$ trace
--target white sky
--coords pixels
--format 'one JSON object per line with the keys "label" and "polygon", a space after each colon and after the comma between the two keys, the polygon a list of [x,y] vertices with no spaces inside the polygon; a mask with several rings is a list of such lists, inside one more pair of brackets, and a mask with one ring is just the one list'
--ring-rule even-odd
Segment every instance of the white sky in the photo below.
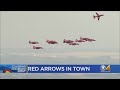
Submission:
{"label": "white sky", "polygon": [[[77,48],[82,48],[101,49],[118,49],[119,47],[119,25],[120,25],[119,21],[120,21],[119,17],[119,12],[115,11],[98,11],[99,14],[103,14],[105,15],[100,18],[100,20],[99,22],[96,18],[94,21],[93,16],[94,15],[95,15],[96,11],[1,11],[1,25],[0,29],[1,35],[1,48],[28,48],[31,46],[28,44],[29,40],[31,40],[38,41],[40,44],[40,46],[47,47],[61,47],[61,48],[65,47],[65,48],[70,46],[67,45],[62,43],[63,41],[63,39],[73,39],[71,40],[79,39],[80,36],[85,37],[92,38],[96,39],[96,42],[94,42],[88,43],[88,42],[80,44]],[[46,43],[46,39],[54,40],[58,41],[59,44],[57,45],[51,46]]]}

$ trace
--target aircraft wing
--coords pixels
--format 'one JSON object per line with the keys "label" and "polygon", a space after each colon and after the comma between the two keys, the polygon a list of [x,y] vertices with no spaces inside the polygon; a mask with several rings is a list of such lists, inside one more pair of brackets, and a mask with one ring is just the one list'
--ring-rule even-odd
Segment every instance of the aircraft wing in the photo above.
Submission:
{"label": "aircraft wing", "polygon": [[103,16],[105,15],[101,15],[99,16]]}
{"label": "aircraft wing", "polygon": [[100,14],[96,13],[97,16],[100,16],[98,15]]}

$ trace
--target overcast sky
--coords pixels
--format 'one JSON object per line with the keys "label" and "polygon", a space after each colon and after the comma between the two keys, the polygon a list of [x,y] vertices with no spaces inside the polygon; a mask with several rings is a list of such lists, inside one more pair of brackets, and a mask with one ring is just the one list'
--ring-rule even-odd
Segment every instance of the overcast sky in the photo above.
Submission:
{"label": "overcast sky", "polygon": [[66,47],[64,48],[69,47],[68,45],[64,44],[63,43],[63,39],[69,39],[73,40],[78,39],[81,37],[79,36],[92,38],[96,39],[96,42],[88,42],[80,44],[77,48],[105,49],[106,48],[114,49],[118,49],[119,47],[119,24],[120,26],[119,19],[119,12],[115,11],[98,11],[99,14],[103,14],[105,15],[101,17],[99,21],[97,19],[93,19],[93,15],[95,15],[96,11],[1,11],[1,28],[0,26],[1,34],[1,39],[0,37],[1,43],[1,48],[28,48],[31,46],[28,44],[29,40],[33,41],[37,41],[41,44],[38,45],[45,47],[50,47],[45,41],[47,40],[45,39],[56,40],[60,44],[52,46],[51,47],[57,47],[61,48]]}

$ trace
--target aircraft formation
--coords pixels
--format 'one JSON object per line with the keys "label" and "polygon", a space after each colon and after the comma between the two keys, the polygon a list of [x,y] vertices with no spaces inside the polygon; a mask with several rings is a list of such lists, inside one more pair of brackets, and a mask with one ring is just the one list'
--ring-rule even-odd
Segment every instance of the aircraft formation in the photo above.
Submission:
{"label": "aircraft formation", "polygon": [[[63,42],[64,43],[65,43],[72,46],[79,45],[80,45],[80,43],[84,42],[88,42],[97,41],[95,39],[87,38],[80,37],[80,39],[72,40],[68,40],[64,39]],[[39,44],[39,42],[33,41],[28,41],[30,42],[28,43],[33,45],[33,49],[43,49],[43,47],[34,46],[36,45],[34,44]],[[46,40],[46,43],[51,44],[58,44],[58,42],[53,40]]]}
{"label": "aircraft formation", "polygon": [[[68,40],[64,39],[63,42],[64,43],[65,43],[72,46],[79,45],[81,44],[79,43],[88,42],[97,41],[95,39],[87,38],[80,37],[80,39],[72,40]],[[34,41],[30,41],[29,39],[29,44],[32,44],[33,45],[33,49],[43,49],[43,47],[34,46],[36,45],[34,44],[39,44],[39,42]],[[101,15],[96,12],[96,17],[94,14],[93,16],[94,20],[96,18],[98,18],[98,22],[99,21],[101,16],[105,16],[102,14]],[[52,40],[46,40],[46,43],[51,44],[60,44],[56,41]]]}

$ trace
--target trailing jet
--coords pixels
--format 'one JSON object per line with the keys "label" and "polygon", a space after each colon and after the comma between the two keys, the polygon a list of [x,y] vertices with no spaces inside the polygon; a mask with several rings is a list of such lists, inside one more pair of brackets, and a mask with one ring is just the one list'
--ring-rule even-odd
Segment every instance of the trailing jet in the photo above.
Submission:
{"label": "trailing jet", "polygon": [[84,38],[80,37],[80,40],[91,41],[89,42],[93,41],[97,41],[96,40],[88,38]]}
{"label": "trailing jet", "polygon": [[77,43],[69,43],[69,45],[80,45]]}
{"label": "trailing jet", "polygon": [[58,44],[58,42],[51,40],[50,40],[45,41],[49,44]]}
{"label": "trailing jet", "polygon": [[44,49],[41,47],[37,47],[33,46],[33,49]]}
{"label": "trailing jet", "polygon": [[101,16],[105,16],[102,14],[103,15],[99,15],[97,12],[96,14],[97,16],[94,16],[93,14],[94,19],[97,17],[98,19],[99,20]]}
{"label": "trailing jet", "polygon": [[64,39],[63,43],[73,43],[75,41],[69,40]]}
{"label": "trailing jet", "polygon": [[29,41],[30,44],[40,44],[38,42],[32,41],[34,42]]}
{"label": "trailing jet", "polygon": [[75,42],[85,42],[87,41],[82,39],[78,40],[76,39]]}

